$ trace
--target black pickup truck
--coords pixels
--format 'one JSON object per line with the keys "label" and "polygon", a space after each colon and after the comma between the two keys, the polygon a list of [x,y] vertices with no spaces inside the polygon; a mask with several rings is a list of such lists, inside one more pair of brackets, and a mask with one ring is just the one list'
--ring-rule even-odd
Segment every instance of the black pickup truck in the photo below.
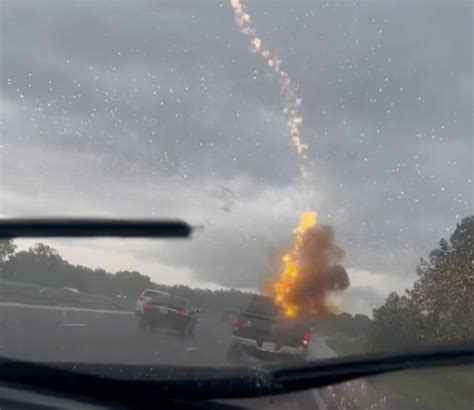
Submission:
{"label": "black pickup truck", "polygon": [[248,308],[235,317],[233,325],[232,340],[228,350],[227,357],[230,364],[237,365],[253,358],[265,361],[286,361],[290,360],[301,361],[305,359],[311,336],[310,328],[291,318],[286,318],[281,315],[279,309],[270,298],[256,297],[250,304]]}

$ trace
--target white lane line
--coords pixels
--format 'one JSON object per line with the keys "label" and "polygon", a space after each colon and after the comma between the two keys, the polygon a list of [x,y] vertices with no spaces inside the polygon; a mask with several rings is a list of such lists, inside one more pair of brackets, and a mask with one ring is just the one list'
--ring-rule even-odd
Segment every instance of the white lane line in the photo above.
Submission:
{"label": "white lane line", "polygon": [[84,323],[64,323],[62,324],[61,325],[61,326],[66,327],[83,327],[88,326]]}
{"label": "white lane line", "polygon": [[326,404],[319,391],[313,389],[312,392],[313,398],[315,401],[317,405],[317,409],[320,410],[326,410],[328,409]]}
{"label": "white lane line", "polygon": [[[313,330],[313,334],[311,340],[313,343],[310,344],[309,355],[309,359],[319,359],[335,357],[338,355],[334,351],[327,346],[326,341],[326,337],[314,337],[315,332]],[[311,391],[314,399],[318,407],[318,410],[327,410],[327,405],[321,394],[320,390],[312,389]]]}
{"label": "white lane line", "polygon": [[54,306],[38,305],[34,305],[17,303],[7,302],[0,302],[0,307],[10,307],[32,309],[50,310],[63,311],[73,311],[84,312],[101,313],[112,314],[133,315],[134,312],[100,309],[78,308],[74,307]]}

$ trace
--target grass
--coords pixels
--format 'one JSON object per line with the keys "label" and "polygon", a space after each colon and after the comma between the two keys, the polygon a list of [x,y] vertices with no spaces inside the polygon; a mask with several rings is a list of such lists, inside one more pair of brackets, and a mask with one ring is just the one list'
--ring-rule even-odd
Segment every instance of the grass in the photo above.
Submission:
{"label": "grass", "polygon": [[97,295],[85,293],[76,293],[60,288],[53,288],[2,280],[0,280],[0,302],[10,302],[37,305],[58,306],[99,309],[120,310],[133,310],[133,301],[125,300],[102,295]]}
{"label": "grass", "polygon": [[404,402],[408,402],[417,403],[421,408],[425,408],[433,410],[452,409],[474,409],[474,370],[473,366],[462,366],[447,368],[438,368],[398,372],[381,376],[374,377],[369,379],[370,383],[380,392],[393,399],[402,398]]}
{"label": "grass", "polygon": [[327,346],[337,353],[341,357],[353,355],[358,355],[369,352],[366,343],[366,339],[362,337],[360,338],[352,338],[332,337],[326,339]]}
{"label": "grass", "polygon": [[[367,379],[375,389],[392,401],[411,404],[415,407],[434,410],[455,409],[474,410],[474,366],[467,365],[447,368],[438,368],[404,371],[374,377]],[[325,343],[340,356],[347,356],[368,353],[370,350],[364,338],[351,339],[339,338],[328,338]]]}

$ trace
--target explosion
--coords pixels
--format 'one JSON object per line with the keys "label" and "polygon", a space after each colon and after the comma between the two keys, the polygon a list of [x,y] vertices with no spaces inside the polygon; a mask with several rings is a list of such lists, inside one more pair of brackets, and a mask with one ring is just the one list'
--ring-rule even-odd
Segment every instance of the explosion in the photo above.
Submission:
{"label": "explosion", "polygon": [[291,250],[283,256],[283,270],[279,277],[272,281],[270,290],[275,301],[282,309],[286,317],[292,317],[311,312],[324,313],[329,311],[328,300],[328,294],[332,291],[341,291],[346,289],[350,283],[346,270],[340,264],[345,252],[335,244],[333,231],[329,225],[317,225],[316,212],[305,212],[301,215],[299,224],[293,231],[294,237],[293,246]]}
{"label": "explosion", "polygon": [[[334,242],[334,235],[332,229],[328,226],[316,224],[316,212],[305,212],[301,215],[300,224],[293,230],[294,238],[293,248],[283,258],[283,270],[280,276],[272,282],[270,292],[277,304],[279,304],[287,317],[293,317],[297,315],[315,311],[321,313],[329,310],[327,295],[330,291],[343,290],[349,286],[349,279],[345,270],[339,263],[345,253]],[[267,69],[278,81],[284,101],[283,112],[285,116],[290,139],[300,159],[300,169],[303,185],[307,188],[308,174],[306,166],[308,145],[303,143],[301,139],[301,127],[303,119],[300,113],[301,100],[297,94],[297,88],[293,83],[289,75],[281,67],[282,61],[267,48],[259,37],[244,4],[239,0],[229,0],[234,12],[236,22],[242,34],[250,38],[250,51],[264,60]]]}

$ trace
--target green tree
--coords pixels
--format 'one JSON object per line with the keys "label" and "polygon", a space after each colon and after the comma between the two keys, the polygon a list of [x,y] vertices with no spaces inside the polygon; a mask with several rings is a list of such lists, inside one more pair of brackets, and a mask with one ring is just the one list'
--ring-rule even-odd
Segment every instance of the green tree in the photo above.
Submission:
{"label": "green tree", "polygon": [[14,244],[13,240],[9,239],[7,240],[0,240],[0,262],[1,262],[9,258],[14,253],[16,249],[16,245]]}
{"label": "green tree", "polygon": [[418,278],[411,289],[406,291],[402,297],[392,292],[384,305],[374,311],[374,321],[370,331],[370,340],[375,348],[393,348],[424,344],[465,342],[474,340],[474,215],[463,220],[456,228],[449,241],[442,239],[438,248],[431,252],[428,260],[421,260],[417,270]]}
{"label": "green tree", "polygon": [[42,243],[38,243],[31,247],[30,248],[30,252],[38,256],[57,259],[62,259],[60,256],[58,251],[48,245]]}
{"label": "green tree", "polygon": [[71,287],[85,293],[99,294],[114,297],[118,295],[126,296],[132,304],[144,289],[151,288],[158,289],[189,298],[194,305],[213,311],[221,311],[227,308],[246,308],[250,299],[250,294],[235,290],[221,290],[213,291],[206,289],[194,289],[184,285],[167,286],[154,283],[151,278],[136,271],[120,271],[114,274],[99,268],[95,269],[79,265],[73,265],[63,258],[57,250],[43,243],[38,243],[28,249],[14,253],[7,259],[0,263],[0,278],[23,283],[40,285],[55,288]]}

